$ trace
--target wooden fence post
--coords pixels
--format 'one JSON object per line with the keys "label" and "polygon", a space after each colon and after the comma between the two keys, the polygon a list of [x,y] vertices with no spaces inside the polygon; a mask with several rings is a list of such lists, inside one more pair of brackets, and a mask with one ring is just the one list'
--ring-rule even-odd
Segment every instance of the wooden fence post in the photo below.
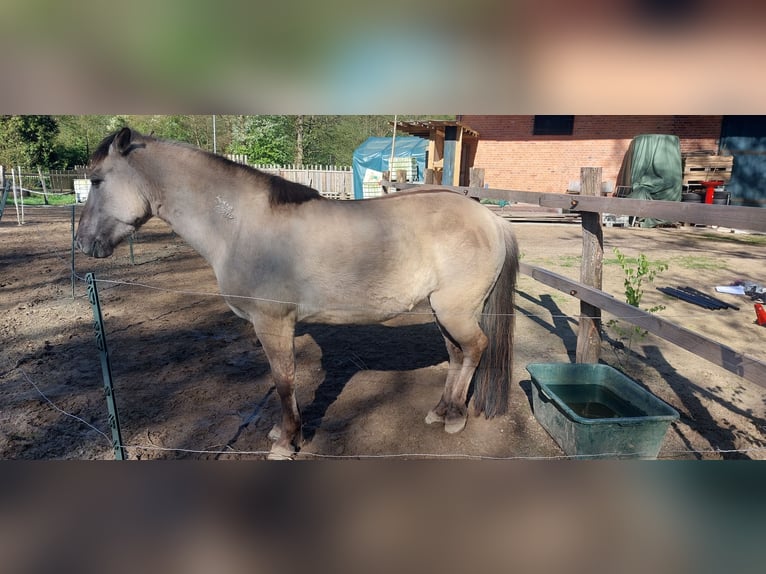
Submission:
{"label": "wooden fence post", "polygon": [[485,168],[479,168],[471,167],[469,171],[469,188],[484,188],[484,182]]}
{"label": "wooden fence post", "polygon": [[39,167],[38,165],[37,169],[41,184],[43,191],[44,204],[49,205],[46,183],[45,184],[45,179],[42,173],[40,165]]}
{"label": "wooden fence post", "polygon": [[[602,286],[603,244],[603,234],[601,226],[601,213],[581,212],[583,238],[580,282],[600,290]],[[576,363],[597,363],[600,355],[601,337],[601,309],[597,307],[581,301],[579,325],[576,353]],[[601,196],[602,168],[584,167],[581,170],[581,195]]]}
{"label": "wooden fence post", "polygon": [[[390,171],[383,171],[382,174],[382,179],[386,181],[390,181],[390,177],[391,175]],[[388,194],[389,193],[388,186],[382,185],[382,190],[384,194]]]}

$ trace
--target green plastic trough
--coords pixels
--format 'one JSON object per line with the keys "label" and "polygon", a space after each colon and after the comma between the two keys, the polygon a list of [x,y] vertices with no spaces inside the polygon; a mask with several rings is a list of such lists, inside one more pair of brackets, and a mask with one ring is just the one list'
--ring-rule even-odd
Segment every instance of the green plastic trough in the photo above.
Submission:
{"label": "green plastic trough", "polygon": [[657,457],[670,423],[680,418],[677,411],[614,368],[600,364],[534,363],[526,367],[532,377],[533,410],[536,418],[567,455],[585,458],[630,458],[653,459]]}

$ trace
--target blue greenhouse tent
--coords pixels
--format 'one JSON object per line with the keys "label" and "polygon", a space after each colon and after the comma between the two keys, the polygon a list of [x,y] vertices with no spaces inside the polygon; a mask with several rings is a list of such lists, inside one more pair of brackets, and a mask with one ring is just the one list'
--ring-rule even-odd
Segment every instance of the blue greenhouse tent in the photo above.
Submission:
{"label": "blue greenhouse tent", "polygon": [[[363,182],[379,177],[385,171],[389,171],[389,164],[391,157],[392,137],[370,137],[354,151],[352,160],[354,197],[361,200],[364,196]],[[413,174],[413,181],[423,181],[426,165],[426,156],[429,143],[427,139],[411,136],[397,136],[394,145],[394,158],[413,158],[417,165],[417,175]]]}

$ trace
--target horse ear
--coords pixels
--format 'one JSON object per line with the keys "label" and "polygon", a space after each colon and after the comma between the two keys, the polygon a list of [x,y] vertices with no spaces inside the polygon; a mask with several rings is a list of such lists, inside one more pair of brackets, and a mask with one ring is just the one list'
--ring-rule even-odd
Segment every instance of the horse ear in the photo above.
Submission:
{"label": "horse ear", "polygon": [[131,129],[127,127],[123,127],[115,137],[112,144],[115,150],[121,155],[126,155],[132,149],[131,145],[133,137],[133,133]]}

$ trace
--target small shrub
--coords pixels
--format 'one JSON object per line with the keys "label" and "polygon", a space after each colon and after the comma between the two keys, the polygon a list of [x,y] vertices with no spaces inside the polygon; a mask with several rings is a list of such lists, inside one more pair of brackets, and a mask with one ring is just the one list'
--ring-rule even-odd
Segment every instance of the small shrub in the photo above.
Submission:
{"label": "small shrub", "polygon": [[[624,272],[624,289],[625,299],[627,303],[637,308],[641,308],[641,303],[644,293],[644,286],[653,282],[656,276],[668,269],[668,264],[664,262],[652,262],[642,253],[636,258],[627,258],[619,249],[613,248],[618,263]],[[618,319],[612,319],[606,324],[617,334],[618,340],[627,340],[626,348],[630,349],[635,337],[644,338],[648,332],[635,325],[628,328],[623,327]],[[664,305],[657,305],[644,310],[654,313],[664,309]]]}

